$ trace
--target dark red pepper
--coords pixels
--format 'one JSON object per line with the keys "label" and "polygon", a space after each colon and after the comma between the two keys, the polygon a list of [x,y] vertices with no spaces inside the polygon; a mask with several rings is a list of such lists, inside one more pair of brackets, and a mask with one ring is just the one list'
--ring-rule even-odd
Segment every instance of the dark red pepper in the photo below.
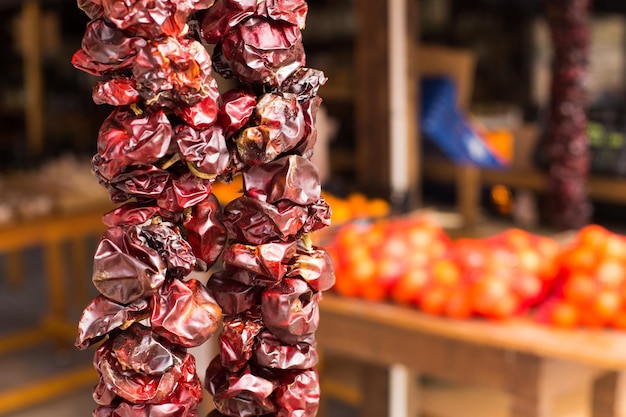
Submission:
{"label": "dark red pepper", "polygon": [[98,161],[97,166],[98,174],[109,180],[113,180],[117,176],[124,173],[131,167],[155,163],[168,154],[172,137],[172,127],[165,113],[161,110],[151,111],[138,116],[128,108],[116,108],[104,122],[99,132],[98,139]]}
{"label": "dark red pepper", "polygon": [[218,327],[222,311],[204,285],[195,279],[184,282],[175,279],[162,287],[152,298],[150,322],[153,331],[170,342],[178,346],[189,347],[199,346],[214,334]]}
{"label": "dark red pepper", "polygon": [[235,139],[239,155],[242,161],[250,165],[254,166],[273,161],[281,154],[291,150],[305,137],[306,129],[303,110],[295,95],[287,94],[283,95],[271,94],[265,94],[259,100],[253,116],[255,124],[243,130]]}
{"label": "dark red pepper", "polygon": [[221,215],[220,206],[215,196],[211,195],[201,202],[195,205],[185,218],[184,222],[184,226],[187,236],[187,240],[192,247],[196,257],[205,263],[205,270],[213,265],[221,254],[226,243],[227,238],[227,234],[221,220]]}
{"label": "dark red pepper", "polygon": [[288,370],[289,369],[307,369],[312,368],[318,364],[318,355],[314,344],[305,343],[289,344],[285,344],[269,332],[265,331],[260,334],[257,338],[257,343],[254,350],[254,354],[255,362],[259,365],[267,368]]}
{"label": "dark red pepper", "polygon": [[216,71],[226,77],[236,76],[241,80],[250,84],[264,84],[271,87],[277,87],[298,69],[305,65],[305,55],[302,43],[300,28],[287,22],[277,21],[262,17],[253,16],[237,25],[224,36],[220,43],[220,48],[218,53],[222,55],[221,60],[228,65],[229,71],[223,71],[222,68],[216,67]]}
{"label": "dark red pepper", "polygon": [[151,42],[139,48],[132,69],[139,93],[148,105],[158,105],[162,107],[175,109],[179,106],[194,106],[207,97],[217,97],[217,84],[212,76],[210,56],[204,47],[199,42],[189,39],[165,38],[161,40]]}
{"label": "dark red pepper", "polygon": [[269,243],[255,246],[236,243],[229,246],[224,250],[223,257],[226,268],[243,269],[258,274],[263,275],[277,282],[281,280],[285,275],[287,271],[287,265],[296,252],[296,242],[289,243]]}
{"label": "dark red pepper", "polygon": [[259,311],[247,311],[237,315],[225,317],[223,326],[223,330],[219,337],[219,348],[221,364],[222,366],[232,372],[236,372],[242,369],[251,358],[256,338],[265,327]]}
{"label": "dark red pepper", "polygon": [[139,96],[134,79],[123,76],[115,76],[108,80],[95,82],[92,92],[92,97],[95,104],[106,104],[114,106],[124,106],[137,103]]}
{"label": "dark red pepper", "polygon": [[140,299],[150,297],[165,281],[167,266],[158,251],[143,242],[141,228],[134,226],[127,227],[111,227],[105,232],[98,245],[94,259],[93,276],[92,281],[99,292],[109,299],[121,304],[129,304]]}
{"label": "dark red pepper", "polygon": [[76,52],[72,58],[72,63],[76,68],[95,76],[101,76],[112,73],[131,69],[135,61],[138,50],[148,45],[145,40],[139,37],[133,36],[128,36],[101,18],[97,18],[89,23],[82,41],[81,49]]}
{"label": "dark red pepper", "polygon": [[274,286],[264,289],[262,296],[261,309],[264,322],[273,335],[285,343],[290,344],[295,344],[303,342],[310,343],[319,324],[319,293],[314,293],[304,280],[290,278],[285,278]]}

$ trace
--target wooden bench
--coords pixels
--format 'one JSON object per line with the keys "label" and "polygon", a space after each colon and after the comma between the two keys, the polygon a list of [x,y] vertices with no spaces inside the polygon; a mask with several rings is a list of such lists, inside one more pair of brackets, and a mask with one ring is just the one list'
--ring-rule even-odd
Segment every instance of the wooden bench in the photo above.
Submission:
{"label": "wooden bench", "polygon": [[[49,309],[37,327],[0,337],[0,355],[5,355],[52,339],[60,346],[71,346],[77,334],[77,319],[68,315],[70,305],[85,307],[88,302],[87,287],[90,278],[85,273],[89,256],[86,249],[86,238],[98,236],[106,229],[101,219],[103,213],[112,207],[107,206],[88,209],[74,213],[63,213],[0,227],[0,253],[8,257],[7,268],[2,275],[18,291],[22,279],[23,263],[21,252],[27,248],[42,247],[45,276],[41,280],[46,287]],[[88,366],[24,386],[16,387],[0,393],[0,415],[53,398],[63,393],[70,392],[79,387],[92,385],[98,380],[92,366]],[[68,242],[71,246],[71,262],[66,265],[63,247]],[[66,285],[69,276],[73,277],[71,285]]]}
{"label": "wooden bench", "polygon": [[418,376],[428,376],[451,382],[501,390],[510,396],[510,416],[515,417],[550,417],[554,399],[574,388],[585,385],[592,387],[592,417],[626,417],[626,379],[626,333],[606,330],[561,330],[520,319],[503,322],[491,322],[483,320],[458,321],[427,315],[416,310],[383,303],[375,303],[328,294],[321,303],[321,320],[317,336],[321,354],[356,359],[366,364],[367,370],[361,381],[361,416],[416,417],[419,406],[418,387],[413,386]]}

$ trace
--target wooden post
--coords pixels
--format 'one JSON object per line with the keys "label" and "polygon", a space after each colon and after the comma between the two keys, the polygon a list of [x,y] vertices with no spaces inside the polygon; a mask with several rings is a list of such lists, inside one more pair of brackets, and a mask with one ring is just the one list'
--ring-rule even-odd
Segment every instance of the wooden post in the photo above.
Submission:
{"label": "wooden post", "polygon": [[625,380],[626,374],[623,372],[609,372],[595,380],[593,387],[593,392],[592,417],[626,417],[626,387]]}
{"label": "wooden post", "polygon": [[389,416],[389,411],[388,407],[389,401],[389,372],[387,367],[371,364],[364,364],[362,393],[363,391],[363,400],[359,416],[365,417],[378,417]]}
{"label": "wooden post", "polygon": [[470,231],[475,228],[478,222],[480,207],[480,191],[481,187],[480,172],[480,168],[472,165],[455,166],[456,174],[456,188],[458,210],[463,220],[463,228]]}
{"label": "wooden post", "polygon": [[[356,61],[357,90],[356,94],[357,174],[358,185],[370,194],[394,199],[394,203],[417,205],[418,168],[417,127],[417,93],[414,75],[410,70],[415,59],[414,46],[416,23],[413,12],[415,5],[413,1],[378,1],[358,0],[356,4],[357,24]],[[402,30],[390,31],[389,22],[391,16],[400,16],[407,20],[398,23]],[[401,43],[399,50],[390,48],[395,42]],[[392,134],[401,136],[392,141]],[[401,10],[395,10],[399,3]],[[393,75],[395,82],[390,82]]]}
{"label": "wooden post", "polygon": [[26,137],[30,156],[38,157],[42,155],[43,151],[44,124],[43,107],[43,84],[41,54],[41,8],[38,0],[29,0],[24,2],[22,12],[22,33],[24,49],[24,62],[23,66],[25,101],[25,109]]}

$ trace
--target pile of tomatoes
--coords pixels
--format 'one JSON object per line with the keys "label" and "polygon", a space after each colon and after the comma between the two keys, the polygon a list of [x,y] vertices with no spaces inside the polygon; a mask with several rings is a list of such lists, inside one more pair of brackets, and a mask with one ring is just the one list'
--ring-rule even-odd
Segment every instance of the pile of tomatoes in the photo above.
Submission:
{"label": "pile of tomatoes", "polygon": [[460,319],[478,316],[497,320],[528,313],[541,321],[564,327],[586,326],[626,328],[626,238],[594,224],[581,229],[571,243],[562,247],[553,239],[532,234],[519,229],[509,229],[495,236],[483,239],[460,239],[452,241],[436,221],[423,215],[409,218],[371,222],[354,222],[346,224],[337,231],[329,248],[334,263],[337,279],[334,290],[341,295],[377,301],[389,300],[395,303],[419,308],[426,313]]}
{"label": "pile of tomatoes", "polygon": [[557,282],[551,295],[538,312],[538,318],[563,327],[583,326],[588,327],[611,327],[626,329],[626,237],[612,233],[597,225],[589,225],[580,230],[573,242],[565,247],[560,254]]}

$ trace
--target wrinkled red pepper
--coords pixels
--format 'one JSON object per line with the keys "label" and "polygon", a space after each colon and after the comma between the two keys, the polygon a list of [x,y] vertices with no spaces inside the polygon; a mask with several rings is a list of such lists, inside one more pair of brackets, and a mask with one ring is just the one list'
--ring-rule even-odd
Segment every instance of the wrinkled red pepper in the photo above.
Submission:
{"label": "wrinkled red pepper", "polygon": [[[320,293],[334,285],[334,272],[327,253],[311,245],[308,233],[330,225],[330,208],[320,195],[320,178],[310,159],[316,139],[315,120],[321,101],[316,92],[326,82],[323,72],[306,67],[301,35],[308,9],[306,0],[78,0],[78,6],[92,19],[72,63],[77,68],[101,78],[91,91],[95,103],[116,106],[99,131],[97,152],[92,161],[93,172],[115,203],[125,203],[102,217],[108,228],[99,243],[94,260],[93,283],[101,294],[86,307],[80,320],[76,346],[82,349],[104,339],[93,360],[101,379],[93,392],[96,417],[196,417],[202,393],[193,358],[185,349],[202,344],[216,331],[222,313],[226,316],[219,342],[220,355],[211,362],[204,382],[218,409],[211,416],[315,416],[319,400],[319,382],[314,367],[318,360],[314,332],[318,325]],[[212,191],[214,181],[228,181],[241,173],[244,177],[243,195],[221,208]],[[188,277],[193,270],[207,271],[221,256],[223,269],[211,275],[207,285]],[[212,71],[241,81],[237,87],[220,95]],[[196,37],[215,45],[212,58]]]}

